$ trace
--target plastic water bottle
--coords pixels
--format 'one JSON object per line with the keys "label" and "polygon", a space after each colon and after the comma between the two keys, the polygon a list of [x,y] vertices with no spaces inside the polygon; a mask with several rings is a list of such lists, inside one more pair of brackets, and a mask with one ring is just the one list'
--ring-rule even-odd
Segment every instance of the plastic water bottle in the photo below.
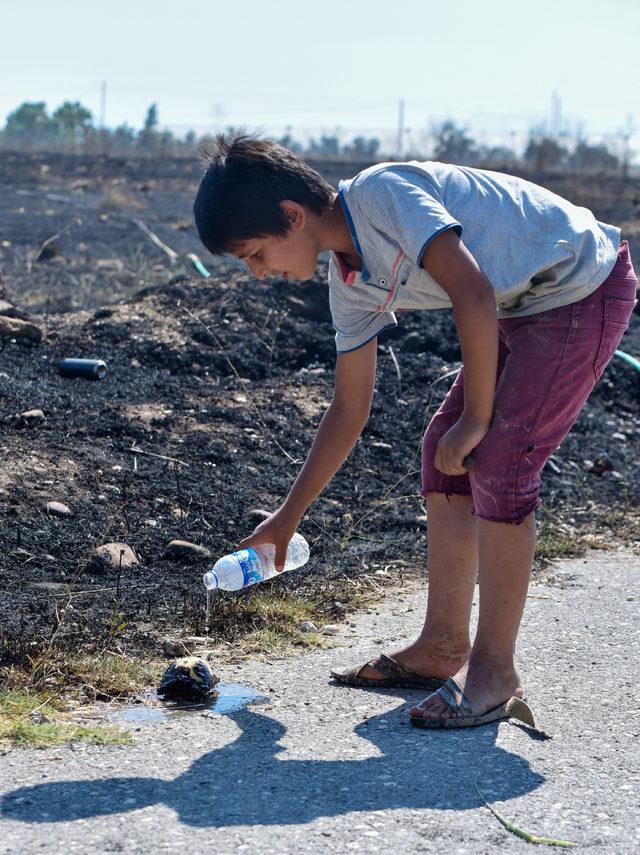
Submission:
{"label": "plastic water bottle", "polygon": [[[274,544],[267,543],[254,547],[246,548],[224,556],[217,561],[212,570],[203,575],[204,584],[208,591],[215,589],[235,591],[278,575],[275,565],[275,555],[276,549]],[[296,532],[289,543],[283,572],[301,567],[308,561],[310,552],[308,543],[302,535]]]}

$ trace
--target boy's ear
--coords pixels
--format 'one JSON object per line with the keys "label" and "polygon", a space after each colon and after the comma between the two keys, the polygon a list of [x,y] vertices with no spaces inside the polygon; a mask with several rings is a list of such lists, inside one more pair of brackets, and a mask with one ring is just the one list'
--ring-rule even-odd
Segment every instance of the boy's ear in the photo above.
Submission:
{"label": "boy's ear", "polygon": [[304,226],[306,221],[306,213],[304,207],[298,203],[291,200],[283,200],[279,203],[285,215],[289,220],[293,228],[300,228]]}

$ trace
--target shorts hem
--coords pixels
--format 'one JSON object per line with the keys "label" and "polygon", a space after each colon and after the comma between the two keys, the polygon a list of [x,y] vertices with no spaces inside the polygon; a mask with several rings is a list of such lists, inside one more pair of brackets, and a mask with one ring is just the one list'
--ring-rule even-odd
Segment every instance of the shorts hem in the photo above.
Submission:
{"label": "shorts hem", "polygon": [[428,493],[435,493],[447,496],[454,495],[472,496],[472,492],[471,489],[466,490],[463,488],[455,487],[448,490],[432,488],[431,487],[426,489],[421,489],[419,496],[425,499]]}
{"label": "shorts hem", "polygon": [[493,522],[516,525],[521,525],[529,515],[542,506],[542,502],[538,500],[530,506],[516,515],[506,519],[496,516],[491,516],[480,513],[473,509],[472,514],[478,518]]}

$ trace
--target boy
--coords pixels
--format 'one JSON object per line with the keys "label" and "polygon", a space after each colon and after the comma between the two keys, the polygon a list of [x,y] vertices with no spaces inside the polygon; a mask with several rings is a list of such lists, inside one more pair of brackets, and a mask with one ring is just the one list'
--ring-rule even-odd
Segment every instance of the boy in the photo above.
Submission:
{"label": "boy", "polygon": [[[542,467],[569,430],[617,346],[633,312],[637,284],[626,242],[619,246],[620,230],[543,188],[513,176],[434,162],[386,163],[366,169],[334,190],[313,170],[278,144],[245,136],[232,139],[217,138],[193,208],[202,243],[214,254],[229,252],[246,260],[254,275],[306,279],[314,275],[318,253],[330,249],[329,292],[337,349],[334,395],[320,425],[306,461],[283,504],[239,545],[243,548],[270,541],[276,545],[276,567],[282,569],[288,543],[305,512],[346,459],[368,419],[375,381],[377,334],[397,322],[391,310],[452,307],[464,365],[423,437],[422,492],[427,507],[429,582],[426,620],[419,638],[409,646],[357,668],[331,672],[335,679],[349,685],[423,687],[433,692],[410,712],[411,722],[421,727],[465,727],[512,716],[530,717],[514,655],[535,550],[535,518]],[[472,648],[469,636],[469,618],[477,572],[480,587],[479,622]]]}

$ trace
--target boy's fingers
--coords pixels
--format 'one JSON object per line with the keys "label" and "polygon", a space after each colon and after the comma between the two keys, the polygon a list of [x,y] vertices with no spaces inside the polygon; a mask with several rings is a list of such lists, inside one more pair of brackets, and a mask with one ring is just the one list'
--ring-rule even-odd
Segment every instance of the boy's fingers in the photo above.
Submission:
{"label": "boy's fingers", "polygon": [[286,550],[279,549],[276,554],[275,565],[277,571],[282,572],[284,568],[286,557]]}
{"label": "boy's fingers", "polygon": [[256,546],[266,542],[265,540],[258,535],[252,534],[241,541],[238,545],[238,549],[243,549]]}

